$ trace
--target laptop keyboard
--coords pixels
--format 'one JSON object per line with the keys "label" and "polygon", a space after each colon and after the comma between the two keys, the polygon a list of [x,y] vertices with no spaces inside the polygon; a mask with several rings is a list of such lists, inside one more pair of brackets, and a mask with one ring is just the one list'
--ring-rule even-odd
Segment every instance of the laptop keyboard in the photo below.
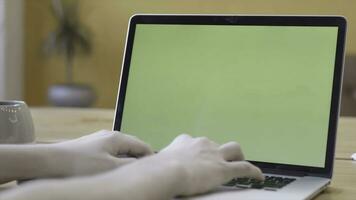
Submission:
{"label": "laptop keyboard", "polygon": [[282,188],[292,182],[296,180],[295,178],[290,178],[274,176],[265,176],[265,180],[264,181],[260,181],[255,179],[249,178],[235,178],[228,182],[229,183],[224,184],[224,186],[232,187],[249,188],[262,189],[275,191],[276,190]]}

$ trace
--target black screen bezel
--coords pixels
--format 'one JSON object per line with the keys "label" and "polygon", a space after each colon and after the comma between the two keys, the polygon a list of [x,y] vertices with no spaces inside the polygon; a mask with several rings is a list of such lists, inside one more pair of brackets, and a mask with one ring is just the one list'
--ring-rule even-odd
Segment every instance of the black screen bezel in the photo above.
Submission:
{"label": "black screen bezel", "polygon": [[126,45],[122,67],[121,78],[119,85],[118,96],[114,124],[114,130],[120,131],[126,91],[129,73],[132,49],[134,41],[135,29],[137,24],[175,24],[208,25],[232,25],[289,26],[313,26],[338,27],[338,31],[334,70],[331,102],[329,119],[329,123],[327,143],[327,148],[324,168],[284,164],[250,161],[266,171],[273,170],[280,170],[289,173],[302,173],[308,175],[313,175],[331,178],[333,169],[333,164],[335,149],[335,144],[339,112],[340,96],[342,80],[344,56],[344,48],[346,33],[346,19],[341,16],[260,16],[238,15],[134,15],[130,20],[126,41]]}

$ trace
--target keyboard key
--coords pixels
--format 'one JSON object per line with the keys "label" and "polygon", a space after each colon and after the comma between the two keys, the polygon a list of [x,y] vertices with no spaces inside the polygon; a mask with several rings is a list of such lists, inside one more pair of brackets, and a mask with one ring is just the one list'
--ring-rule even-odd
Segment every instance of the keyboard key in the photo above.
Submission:
{"label": "keyboard key", "polygon": [[225,184],[223,185],[226,186],[235,186],[237,182],[236,179],[232,179],[232,180]]}
{"label": "keyboard key", "polygon": [[289,178],[273,176],[266,176],[264,181],[262,182],[258,180],[250,178],[236,178],[225,184],[224,185],[224,186],[235,187],[249,188],[262,189],[270,190],[274,191],[283,187],[287,185],[297,179],[292,178]]}
{"label": "keyboard key", "polygon": [[257,183],[253,183],[251,186],[251,188],[260,189],[264,188],[264,186],[263,182],[258,182],[260,183],[255,182]]}
{"label": "keyboard key", "polygon": [[250,180],[252,179],[248,178],[239,178],[235,180],[237,181],[236,182],[240,185],[250,185],[251,184]]}

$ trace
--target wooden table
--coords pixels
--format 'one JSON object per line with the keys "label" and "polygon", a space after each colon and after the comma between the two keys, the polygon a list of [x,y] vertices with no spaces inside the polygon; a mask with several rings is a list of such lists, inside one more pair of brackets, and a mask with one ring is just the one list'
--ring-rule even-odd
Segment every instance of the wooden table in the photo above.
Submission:
{"label": "wooden table", "polygon": [[98,109],[68,108],[31,108],[31,113],[34,121],[36,137],[38,142],[53,142],[70,139],[77,138],[84,135],[103,129],[112,130],[113,125],[114,111],[113,109]]}
{"label": "wooden table", "polygon": [[[114,110],[108,109],[96,109],[62,108],[31,108],[31,111],[35,125],[37,142],[53,142],[75,138],[94,132],[101,129],[106,129],[111,130],[112,128],[114,114]],[[351,152],[356,152],[356,118],[340,118],[337,140],[336,155],[334,173],[332,184],[322,193],[315,199],[318,200],[331,200],[335,199],[356,200],[356,162],[350,159]]]}
{"label": "wooden table", "polygon": [[336,159],[349,159],[352,154],[352,153],[356,153],[356,118],[346,117],[342,117],[339,121],[338,131],[337,133],[336,152],[336,156],[335,154]]}

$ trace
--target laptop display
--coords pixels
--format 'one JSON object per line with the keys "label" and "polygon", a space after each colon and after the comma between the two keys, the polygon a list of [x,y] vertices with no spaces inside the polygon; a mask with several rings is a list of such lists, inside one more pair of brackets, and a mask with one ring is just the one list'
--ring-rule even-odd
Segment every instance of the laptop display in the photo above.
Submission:
{"label": "laptop display", "polygon": [[270,25],[225,25],[203,24],[136,24],[132,46],[125,94],[120,121],[120,131],[137,136],[151,145],[154,149],[158,150],[169,144],[178,134],[187,133],[193,136],[206,136],[222,144],[229,141],[237,141],[242,146],[246,159],[252,161],[325,168],[329,125],[338,35],[338,26],[290,25],[286,26]]}

